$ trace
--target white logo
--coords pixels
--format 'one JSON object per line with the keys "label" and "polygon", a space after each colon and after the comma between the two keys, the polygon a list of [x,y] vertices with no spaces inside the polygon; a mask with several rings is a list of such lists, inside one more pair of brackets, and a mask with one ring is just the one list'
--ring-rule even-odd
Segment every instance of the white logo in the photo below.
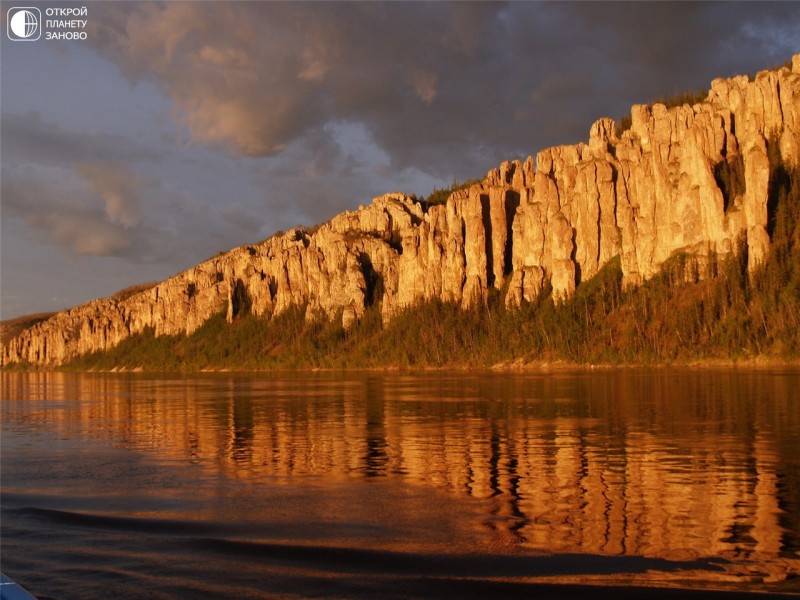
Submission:
{"label": "white logo", "polygon": [[9,38],[13,41],[34,41],[39,39],[41,35],[41,13],[39,9],[34,7],[15,7],[10,9],[7,14],[7,33]]}

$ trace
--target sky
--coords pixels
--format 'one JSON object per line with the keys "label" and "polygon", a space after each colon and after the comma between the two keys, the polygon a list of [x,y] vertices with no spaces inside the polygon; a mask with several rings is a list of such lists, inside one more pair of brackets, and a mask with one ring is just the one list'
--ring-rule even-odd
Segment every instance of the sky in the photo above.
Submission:
{"label": "sky", "polygon": [[[0,319],[67,308],[141,282],[162,280],[229,248],[265,239],[278,230],[318,223],[393,190],[426,196],[433,188],[481,176],[505,160],[522,159],[548,146],[586,141],[591,124],[600,117],[626,115],[632,105],[686,90],[706,89],[714,77],[751,73],[781,64],[800,50],[800,6],[796,3],[748,3],[326,2],[30,2],[2,2],[2,40],[0,50]],[[54,17],[87,21],[66,29],[42,24],[40,40],[12,40],[7,36],[8,12],[18,6],[38,7],[45,21],[49,9],[86,7],[86,16]],[[45,39],[48,32],[84,32],[83,39]]]}

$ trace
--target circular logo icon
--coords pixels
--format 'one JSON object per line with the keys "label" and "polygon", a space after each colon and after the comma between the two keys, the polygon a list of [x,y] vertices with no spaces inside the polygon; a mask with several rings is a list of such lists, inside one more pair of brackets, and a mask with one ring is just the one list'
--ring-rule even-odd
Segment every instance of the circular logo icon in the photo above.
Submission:
{"label": "circular logo icon", "polygon": [[39,38],[41,13],[38,9],[26,7],[24,8],[18,8],[9,10],[8,21],[8,30],[9,38],[13,40],[35,40]]}

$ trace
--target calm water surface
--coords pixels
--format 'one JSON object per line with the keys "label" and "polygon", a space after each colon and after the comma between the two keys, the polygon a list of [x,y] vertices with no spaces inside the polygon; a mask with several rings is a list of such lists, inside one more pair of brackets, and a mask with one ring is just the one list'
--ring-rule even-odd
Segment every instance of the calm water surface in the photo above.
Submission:
{"label": "calm water surface", "polygon": [[135,374],[2,373],[2,570],[44,599],[145,598],[319,598],[516,597],[576,595],[576,584],[800,592],[800,371],[633,370],[596,373],[516,374],[480,373],[369,373],[170,376]]}

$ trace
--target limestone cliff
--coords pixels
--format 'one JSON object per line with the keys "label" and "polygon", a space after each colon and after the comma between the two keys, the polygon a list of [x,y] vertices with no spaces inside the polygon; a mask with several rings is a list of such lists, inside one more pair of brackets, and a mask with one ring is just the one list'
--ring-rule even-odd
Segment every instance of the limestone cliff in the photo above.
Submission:
{"label": "limestone cliff", "polygon": [[777,144],[784,162],[800,163],[800,55],[795,55],[790,68],[760,72],[752,82],[747,76],[715,80],[705,101],[668,109],[662,104],[633,106],[630,129],[618,135],[613,119],[601,119],[591,126],[588,143],[550,148],[524,161],[505,162],[474,186],[453,193],[444,205],[427,206],[404,194],[388,194],[375,199],[369,206],[340,214],[313,232],[297,229],[256,244],[233,249],[124,300],[100,299],[62,312],[22,332],[2,348],[3,364],[23,361],[55,366],[87,352],[111,348],[130,335],[152,328],[157,335],[191,333],[213,315],[225,309],[229,320],[246,311],[268,318],[294,305],[306,306],[306,318],[340,319],[346,328],[356,323],[370,305],[380,303],[384,322],[403,308],[432,297],[455,302],[466,308],[487,300],[489,288],[506,289],[505,304],[511,308],[534,299],[549,280],[555,298],[565,298],[613,257],[619,254],[626,284],[635,285],[654,275],[664,261],[678,251],[692,254],[701,268],[710,255],[724,256],[735,250],[740,239],[747,244],[749,267],[753,270],[769,252],[768,218],[769,144]]}

